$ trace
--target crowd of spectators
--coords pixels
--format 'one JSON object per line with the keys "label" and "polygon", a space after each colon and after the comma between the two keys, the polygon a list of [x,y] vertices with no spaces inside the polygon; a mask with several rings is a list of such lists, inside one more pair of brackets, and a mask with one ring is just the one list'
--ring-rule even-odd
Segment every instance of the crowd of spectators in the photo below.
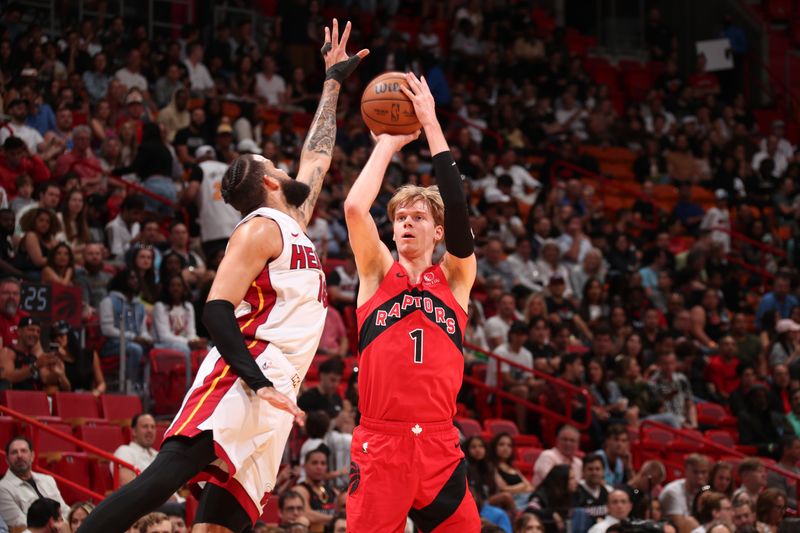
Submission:
{"label": "crowd of spectators", "polygon": [[[699,56],[693,72],[680,72],[674,34],[651,9],[645,34],[652,58],[664,72],[639,100],[621,98],[616,88],[594,80],[586,58],[570,50],[563,30],[537,27],[532,1],[317,2],[280,1],[268,32],[249,20],[184,28],[178,36],[148,39],[145,23],[119,17],[64,21],[59,35],[48,35],[26,9],[7,5],[0,21],[0,106],[7,120],[0,128],[0,365],[5,386],[22,389],[107,391],[105,369],[125,347],[127,374],[135,390],[145,395],[147,353],[154,349],[176,350],[186,357],[187,381],[191,378],[191,353],[208,347],[198,313],[239,215],[220,200],[219,182],[227,164],[240,153],[260,153],[291,174],[296,168],[309,116],[316,107],[323,72],[316,57],[328,13],[347,14],[354,22],[351,42],[372,52],[342,89],[333,162],[308,230],[328,271],[330,305],[320,352],[329,358],[299,402],[309,412],[308,439],[279,480],[281,517],[287,531],[342,531],[343,495],[347,489],[349,437],[356,422],[357,386],[343,359],[353,354],[352,315],[358,281],[341,209],[344,196],[368,157],[371,141],[357,110],[361,89],[372,77],[389,69],[424,73],[439,105],[455,160],[465,177],[479,262],[465,340],[517,364],[488,365],[480,350],[466,350],[466,371],[527,400],[592,421],[584,435],[565,425],[527,473],[515,468],[514,438],[464,439],[472,490],[483,516],[505,531],[620,531],[618,522],[633,519],[672,521],[658,531],[778,531],[785,509],[797,507],[793,481],[765,472],[763,461],[773,460],[795,474],[800,453],[800,311],[795,264],[800,250],[800,157],[779,120],[762,132],[735,76],[720,80]],[[758,456],[734,466],[688,455],[683,477],[664,486],[668,470],[657,458],[634,465],[629,439],[647,419],[686,429],[701,429],[696,406],[703,401],[721,404],[737,419],[737,443],[754,447]],[[22,283],[43,283],[80,288],[88,344],[65,322],[47,328],[20,308]],[[555,164],[559,160],[595,173],[601,168],[586,147],[630,150],[636,201],[608,210],[598,180]],[[395,157],[372,212],[385,241],[392,241],[385,204],[400,183],[430,183],[430,159],[423,142],[415,142]],[[535,369],[591,391],[591,409],[550,382],[525,370]],[[523,432],[546,436],[540,418],[519,407],[507,413]],[[460,398],[468,411],[480,417],[481,399],[467,387]],[[677,197],[666,209],[655,197],[663,187],[674,188]],[[149,455],[145,428],[128,452]],[[139,531],[160,531],[163,514],[139,526]]]}

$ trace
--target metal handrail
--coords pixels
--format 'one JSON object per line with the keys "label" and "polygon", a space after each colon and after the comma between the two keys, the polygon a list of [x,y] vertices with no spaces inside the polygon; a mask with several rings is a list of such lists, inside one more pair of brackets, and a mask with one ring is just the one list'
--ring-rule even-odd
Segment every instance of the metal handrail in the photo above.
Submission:
{"label": "metal handrail", "polygon": [[[681,438],[683,440],[690,440],[702,444],[705,448],[714,450],[721,454],[741,458],[746,458],[750,456],[734,448],[728,447],[713,441],[704,436],[700,437],[687,433],[680,429],[658,422],[651,420],[645,420],[641,422],[639,429],[640,443],[642,440],[643,432],[643,428],[647,426],[651,426],[670,433]],[[765,469],[775,472],[795,482],[800,490],[800,474],[788,471],[772,464],[761,462]]]}
{"label": "metal handrail", "polygon": [[38,431],[45,431],[77,446],[92,454],[96,455],[102,459],[107,460],[113,464],[113,481],[115,491],[119,486],[119,471],[120,467],[128,469],[134,472],[138,475],[140,473],[139,469],[127,462],[120,459],[106,451],[94,446],[71,435],[50,427],[35,419],[25,415],[6,406],[0,405],[0,413],[5,414],[23,422],[31,426],[35,429],[33,436],[33,446],[35,451],[38,447]]}
{"label": "metal handrail", "polygon": [[[471,376],[465,376],[464,381],[485,390],[489,390],[497,396],[522,405],[531,410],[560,422],[572,424],[578,429],[586,429],[590,426],[592,418],[591,410],[593,402],[591,394],[586,388],[574,385],[564,380],[550,375],[534,368],[530,368],[491,352],[471,343],[464,342],[463,347],[483,354],[490,358],[496,366],[498,381],[501,377],[500,364],[503,363],[531,374],[560,388],[584,397],[586,409],[585,419],[579,422],[572,418],[572,406],[570,402],[565,405],[566,414],[562,414],[519,397],[502,390],[500,386],[490,386]],[[500,418],[502,407],[497,401],[498,418]]]}
{"label": "metal handrail", "polygon": [[782,257],[786,257],[788,255],[786,251],[782,249],[757,241],[740,232],[727,228],[717,226],[710,228],[713,231],[718,231],[724,233],[726,233],[738,241],[743,242],[768,253]]}

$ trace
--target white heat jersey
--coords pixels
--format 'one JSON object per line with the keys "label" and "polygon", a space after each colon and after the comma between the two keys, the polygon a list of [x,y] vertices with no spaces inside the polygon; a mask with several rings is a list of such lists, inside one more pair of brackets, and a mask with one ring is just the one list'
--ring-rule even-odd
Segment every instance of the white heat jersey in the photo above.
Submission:
{"label": "white heat jersey", "polygon": [[295,368],[301,380],[311,363],[321,337],[327,313],[327,293],[325,277],[313,243],[293,218],[277,210],[269,208],[259,208],[246,216],[239,224],[240,225],[257,216],[267,217],[275,221],[280,229],[283,241],[283,248],[280,255],[270,261],[252,283],[243,300],[236,309],[235,314],[248,347],[254,355],[261,353],[268,343],[278,349]]}
{"label": "white heat jersey", "polygon": [[202,178],[198,194],[198,222],[200,226],[201,241],[206,242],[221,239],[229,238],[241,218],[239,212],[224,201],[221,195],[221,185],[223,177],[228,168],[226,164],[216,161],[209,160],[202,162],[198,165],[202,172]]}

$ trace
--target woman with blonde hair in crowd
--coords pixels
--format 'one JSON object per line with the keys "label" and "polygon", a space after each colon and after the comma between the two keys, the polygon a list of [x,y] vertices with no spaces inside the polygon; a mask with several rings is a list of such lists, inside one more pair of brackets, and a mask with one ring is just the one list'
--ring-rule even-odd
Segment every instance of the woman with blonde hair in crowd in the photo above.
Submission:
{"label": "woman with blonde hair in crowd", "polygon": [[146,515],[136,522],[129,531],[129,533],[172,533],[173,529],[171,520],[169,518],[166,514],[159,512],[154,512]]}
{"label": "woman with blonde hair in crowd", "polygon": [[95,506],[90,502],[87,501],[83,502],[79,502],[72,505],[67,517],[67,522],[71,532],[75,533],[82,524],[86,517],[91,513]]}
{"label": "woman with blonde hair in crowd", "polygon": [[533,293],[528,298],[525,305],[524,313],[525,321],[530,324],[533,319],[540,318],[548,319],[546,300],[543,293]]}

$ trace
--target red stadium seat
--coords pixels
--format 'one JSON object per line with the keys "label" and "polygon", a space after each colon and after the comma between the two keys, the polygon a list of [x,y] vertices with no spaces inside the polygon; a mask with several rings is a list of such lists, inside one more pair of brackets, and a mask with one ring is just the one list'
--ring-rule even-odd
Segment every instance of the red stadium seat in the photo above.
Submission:
{"label": "red stadium seat", "polygon": [[156,426],[156,436],[153,447],[154,449],[159,450],[166,432],[169,427],[170,423],[159,422]]}
{"label": "red stadium seat", "polygon": [[54,414],[59,416],[64,420],[69,421],[75,425],[82,425],[88,421],[103,421],[98,402],[97,397],[90,393],[57,392],[54,396],[53,402]]}
{"label": "red stadium seat", "polygon": [[[76,453],[81,451],[77,445],[59,436],[44,430],[40,430],[30,427],[26,427],[25,432],[27,436],[31,439],[37,457],[45,462],[49,461],[58,460],[63,453]],[[49,421],[46,425],[51,428],[66,434],[72,437],[72,429],[70,425],[64,422]]]}
{"label": "red stadium seat", "polygon": [[513,421],[504,419],[495,419],[489,418],[484,421],[484,426],[487,432],[493,437],[501,433],[510,433],[516,446],[542,446],[539,438],[534,435],[525,435],[521,434],[517,426]]}
{"label": "red stadium seat", "polygon": [[50,405],[46,394],[42,391],[7,390],[3,392],[3,404],[9,408],[14,410],[22,414],[37,418],[44,417],[51,417]]}
{"label": "red stadium seat", "polygon": [[182,401],[185,391],[185,357],[181,351],[163,349],[153,349],[149,355],[151,368],[150,377],[150,387],[154,402],[153,413],[158,414],[174,414],[178,409]]}
{"label": "red stadium seat", "polygon": [[520,434],[518,427],[513,421],[502,419],[486,419],[484,422],[484,427],[493,437],[501,433],[507,433],[514,437]]}
{"label": "red stadium seat", "polygon": [[530,447],[520,447],[516,449],[517,459],[518,461],[534,465],[540,454],[544,451],[542,448]]}
{"label": "red stadium seat", "polygon": [[[48,466],[54,473],[75,483],[83,487],[88,488],[92,488],[90,469],[90,461],[86,454],[80,453],[63,454],[57,461]],[[60,493],[68,505],[89,499],[87,494],[63,483],[57,482]]]}
{"label": "red stadium seat", "polygon": [[132,417],[144,411],[139,396],[133,395],[123,395],[105,394],[100,397],[100,403],[104,418],[115,423],[121,423],[125,425],[129,425]]}
{"label": "red stadium seat", "polygon": [[733,448],[735,447],[736,443],[732,436],[728,431],[722,430],[713,429],[705,432],[705,437],[714,442],[722,446]]}
{"label": "red stadium seat", "polygon": [[457,422],[460,427],[463,434],[468,438],[475,436],[481,436],[483,430],[480,425],[477,421],[471,418],[456,418],[454,422]]}
{"label": "red stadium seat", "polygon": [[126,444],[122,429],[119,425],[105,424],[107,425],[87,425],[76,428],[76,436],[83,441],[112,454],[119,446]]}
{"label": "red stadium seat", "polygon": [[696,409],[697,409],[698,422],[701,426],[717,428],[724,427],[736,427],[737,423],[735,418],[729,415],[721,405],[708,402],[697,403]]}

